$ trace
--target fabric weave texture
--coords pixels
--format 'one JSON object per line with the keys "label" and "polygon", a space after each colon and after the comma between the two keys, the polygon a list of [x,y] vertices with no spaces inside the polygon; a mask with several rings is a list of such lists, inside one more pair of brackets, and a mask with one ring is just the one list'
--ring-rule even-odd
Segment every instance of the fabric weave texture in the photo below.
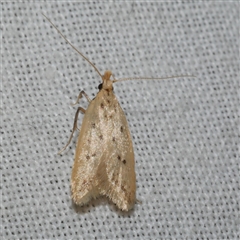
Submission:
{"label": "fabric weave texture", "polygon": [[[3,2],[1,6],[2,46],[1,57],[2,87],[1,124],[2,129],[1,206],[1,229],[2,239],[239,239],[239,105],[239,3],[235,1],[202,1],[197,3],[145,2],[117,2],[113,1],[93,2],[40,1],[36,3]],[[50,25],[40,13],[45,13],[70,41],[77,48],[95,64],[101,73],[108,69],[112,71],[116,79],[127,77],[162,77],[191,74],[196,78],[180,78],[165,80],[147,80],[119,82],[114,85],[114,91],[126,115],[132,136],[135,154],[137,185],[137,198],[142,203],[137,203],[132,211],[123,214],[109,199],[101,198],[92,201],[82,208],[75,208],[72,204],[70,193],[70,179],[78,132],[74,136],[73,141],[62,156],[56,154],[65,145],[70,135],[77,106],[71,106],[82,89],[92,98],[96,95],[101,79],[90,65],[69,46]],[[81,99],[79,106],[87,108],[87,100]],[[77,124],[81,125],[82,114]]]}

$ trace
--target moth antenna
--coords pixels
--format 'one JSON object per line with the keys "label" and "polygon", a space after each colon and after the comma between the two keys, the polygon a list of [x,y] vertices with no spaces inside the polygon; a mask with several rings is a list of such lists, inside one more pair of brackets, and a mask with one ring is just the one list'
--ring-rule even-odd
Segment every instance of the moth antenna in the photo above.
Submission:
{"label": "moth antenna", "polygon": [[113,82],[117,82],[131,80],[164,80],[177,78],[190,77],[196,78],[196,76],[190,75],[179,75],[177,76],[173,76],[161,78],[157,78],[141,77],[133,77],[127,78],[117,79],[119,80],[114,79]]}
{"label": "moth antenna", "polygon": [[48,21],[58,32],[65,41],[80,55],[90,64],[101,77],[102,79],[102,75],[101,74],[94,64],[85,56],[73,45],[71,43],[61,32],[52,22],[46,15],[42,13],[42,14]]}

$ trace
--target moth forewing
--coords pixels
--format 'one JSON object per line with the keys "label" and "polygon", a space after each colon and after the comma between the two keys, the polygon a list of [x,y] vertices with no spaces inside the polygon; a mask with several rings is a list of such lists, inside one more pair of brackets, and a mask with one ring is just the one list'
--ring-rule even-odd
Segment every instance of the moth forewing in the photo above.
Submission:
{"label": "moth forewing", "polygon": [[136,195],[136,180],[134,164],[134,156],[131,138],[126,118],[112,90],[101,89],[94,100],[91,101],[85,113],[77,143],[75,158],[72,174],[71,184],[73,201],[77,204],[81,205],[88,202],[91,198],[95,198],[101,195],[107,195],[121,210],[128,210],[134,206]]}

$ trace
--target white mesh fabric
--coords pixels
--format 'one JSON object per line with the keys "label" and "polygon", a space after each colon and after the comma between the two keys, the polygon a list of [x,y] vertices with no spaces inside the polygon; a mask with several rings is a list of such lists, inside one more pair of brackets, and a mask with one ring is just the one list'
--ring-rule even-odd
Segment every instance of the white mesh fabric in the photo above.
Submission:
{"label": "white mesh fabric", "polygon": [[[72,3],[60,1],[36,3],[14,3],[6,2],[1,5],[2,47],[2,137],[1,230],[3,239],[169,239],[238,239],[239,235],[239,97],[239,4],[235,2],[221,2],[177,3],[138,2]],[[136,204],[134,210],[123,214],[109,200],[102,198],[92,201],[85,207],[74,209],[71,202],[70,191],[70,178],[74,155],[77,133],[65,154],[61,157],[56,153],[66,144],[71,131],[76,108],[69,104],[75,101],[80,90],[85,90],[92,99],[97,93],[97,87],[101,80],[92,67],[77,54],[58,34],[42,16],[41,12],[47,15],[59,28],[68,39],[97,66],[102,73],[109,68],[117,78],[137,76],[162,77],[175,75],[194,74],[197,78],[184,78],[162,81],[128,81],[114,84],[115,93],[127,116],[134,144],[136,164],[137,186],[137,197],[142,203]],[[80,105],[86,108],[87,102],[81,99]]]}

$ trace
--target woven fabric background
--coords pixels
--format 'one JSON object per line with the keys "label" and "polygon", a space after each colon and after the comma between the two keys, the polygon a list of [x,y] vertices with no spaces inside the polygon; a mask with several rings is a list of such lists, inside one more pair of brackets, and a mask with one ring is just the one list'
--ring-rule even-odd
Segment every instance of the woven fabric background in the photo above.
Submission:
{"label": "woven fabric background", "polygon": [[[1,8],[2,48],[1,52],[2,92],[1,116],[2,120],[1,209],[1,239],[187,239],[239,239],[239,134],[239,1],[214,1],[194,3],[128,2],[111,1],[99,3],[52,1],[29,3],[2,3]],[[95,64],[102,73],[109,68],[117,78],[138,76],[157,77],[191,74],[197,78],[182,78],[166,80],[128,81],[114,84],[115,93],[127,117],[134,145],[137,181],[137,197],[142,203],[136,204],[134,210],[124,214],[108,199],[100,198],[79,209],[73,207],[70,194],[70,179],[77,137],[76,133],[70,146],[62,156],[56,154],[65,145],[70,135],[77,106],[69,105],[75,101],[80,90],[85,90],[92,99],[98,91],[97,86],[102,81],[92,67],[67,44],[42,16],[41,11],[48,16],[71,42]],[[86,108],[88,103],[83,99],[79,104]],[[79,115],[80,126],[83,115]]]}

